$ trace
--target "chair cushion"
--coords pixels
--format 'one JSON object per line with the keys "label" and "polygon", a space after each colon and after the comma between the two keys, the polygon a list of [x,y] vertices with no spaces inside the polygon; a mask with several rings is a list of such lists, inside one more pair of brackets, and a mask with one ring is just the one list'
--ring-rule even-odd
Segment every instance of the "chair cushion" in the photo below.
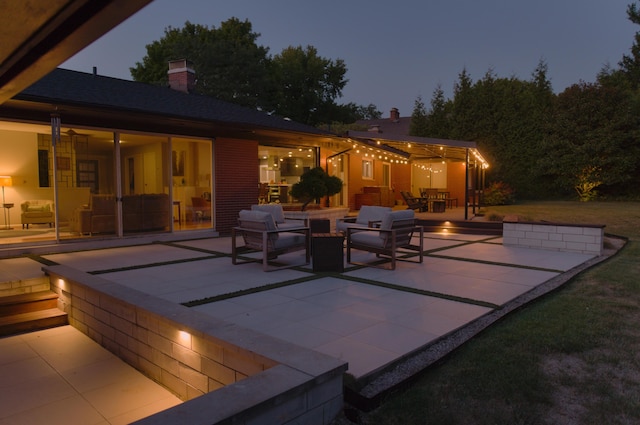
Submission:
{"label": "chair cushion", "polygon": [[47,213],[53,211],[53,201],[47,200],[29,200],[21,204],[21,208],[23,212],[27,213],[31,212],[40,213]]}
{"label": "chair cushion", "polygon": [[[365,229],[369,228],[368,221],[367,224],[359,224],[355,222],[345,221],[338,219],[336,222],[336,230],[339,231],[343,232],[347,232],[347,228],[356,228]],[[378,221],[376,220],[371,220],[374,221]]]}
{"label": "chair cushion", "polygon": [[279,230],[283,230],[297,228],[305,227],[305,224],[303,220],[285,220],[284,222],[276,223],[276,225]]}
{"label": "chair cushion", "polygon": [[273,217],[269,212],[259,211],[241,210],[239,213],[239,220],[247,222],[242,224],[248,228],[252,228],[249,222],[260,222],[266,224],[265,230],[269,231],[276,230],[276,225]]}
{"label": "chair cushion", "polygon": [[282,232],[274,243],[274,247],[277,249],[290,248],[296,246],[302,246],[306,243],[306,239],[304,234],[300,233],[286,232]]}
{"label": "chair cushion", "polygon": [[365,231],[361,232],[351,233],[351,238],[352,242],[359,244],[373,247],[378,248],[383,248],[385,241],[378,236],[380,232],[376,231]]}
{"label": "chair cushion", "polygon": [[250,210],[257,211],[261,211],[270,213],[273,217],[276,223],[284,223],[285,221],[284,211],[282,205],[278,204],[261,204],[259,205],[252,205]]}
{"label": "chair cushion", "polygon": [[383,217],[382,222],[380,228],[386,230],[390,230],[394,220],[412,219],[416,216],[413,210],[408,210],[403,210],[393,211],[388,213]]}
{"label": "chair cushion", "polygon": [[393,210],[389,207],[376,206],[372,206],[362,205],[355,222],[368,227],[370,221],[381,221],[386,214]]}
{"label": "chair cushion", "polygon": [[339,218],[336,222],[336,230],[346,232],[348,228],[369,228],[371,222],[378,222],[382,220],[386,213],[393,211],[390,207],[376,206],[371,206],[363,205],[360,209],[358,215],[355,219],[355,221],[347,221]]}

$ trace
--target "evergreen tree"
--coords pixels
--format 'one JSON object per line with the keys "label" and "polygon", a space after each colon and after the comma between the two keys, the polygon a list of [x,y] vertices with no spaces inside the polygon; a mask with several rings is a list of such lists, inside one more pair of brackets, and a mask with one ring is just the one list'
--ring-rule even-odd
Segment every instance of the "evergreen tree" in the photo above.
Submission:
{"label": "evergreen tree", "polygon": [[475,140],[476,136],[473,131],[474,125],[473,95],[471,91],[473,83],[466,69],[465,67],[458,76],[458,80],[454,85],[454,96],[452,104],[451,125],[451,131],[450,136],[452,139],[465,140]]}
{"label": "evergreen tree", "polygon": [[[640,32],[635,32],[634,41],[632,46],[630,55],[623,55],[623,57],[619,64],[633,88],[637,89],[640,85]],[[634,3],[627,6],[627,13],[628,19],[635,24],[640,24],[640,12],[637,5]]]}
{"label": "evergreen tree", "polygon": [[414,107],[411,118],[410,127],[410,135],[414,136],[423,137],[429,137],[427,119],[427,112],[423,101],[420,95],[414,102]]}
{"label": "evergreen tree", "polygon": [[430,110],[427,119],[427,129],[426,134],[428,137],[441,138],[445,139],[449,137],[450,128],[449,117],[449,110],[450,108],[444,97],[444,91],[439,83],[434,90],[430,103]]}

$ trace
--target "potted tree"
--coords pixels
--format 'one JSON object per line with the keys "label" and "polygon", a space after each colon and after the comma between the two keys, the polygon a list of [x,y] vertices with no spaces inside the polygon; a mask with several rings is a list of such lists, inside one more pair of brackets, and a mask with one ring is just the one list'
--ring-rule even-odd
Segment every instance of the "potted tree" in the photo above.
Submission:
{"label": "potted tree", "polygon": [[335,176],[329,176],[320,166],[307,171],[300,176],[300,181],[294,184],[291,189],[291,195],[302,202],[301,211],[305,211],[309,203],[315,200],[317,201],[326,196],[331,196],[338,193],[342,190],[343,183],[341,179]]}

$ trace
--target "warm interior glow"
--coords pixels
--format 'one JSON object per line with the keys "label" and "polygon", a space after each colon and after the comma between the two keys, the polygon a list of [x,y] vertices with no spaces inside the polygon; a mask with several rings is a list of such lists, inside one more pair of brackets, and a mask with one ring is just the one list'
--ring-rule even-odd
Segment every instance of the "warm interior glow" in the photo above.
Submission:
{"label": "warm interior glow", "polygon": [[2,175],[4,176],[0,176],[0,186],[4,187],[8,187],[12,186],[12,177],[10,176]]}

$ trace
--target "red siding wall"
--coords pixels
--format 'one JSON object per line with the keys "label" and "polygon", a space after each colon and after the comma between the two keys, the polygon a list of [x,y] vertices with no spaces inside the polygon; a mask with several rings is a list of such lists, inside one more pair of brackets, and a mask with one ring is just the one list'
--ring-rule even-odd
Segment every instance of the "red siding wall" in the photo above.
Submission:
{"label": "red siding wall", "polygon": [[447,179],[448,185],[447,189],[449,190],[451,198],[458,198],[458,206],[464,206],[465,192],[465,178],[466,170],[464,162],[449,162],[447,170]]}
{"label": "red siding wall", "polygon": [[221,233],[228,234],[237,223],[238,212],[243,209],[247,209],[253,204],[257,203],[259,174],[258,141],[253,141],[230,139],[217,139],[214,143],[215,182],[216,230]]}

